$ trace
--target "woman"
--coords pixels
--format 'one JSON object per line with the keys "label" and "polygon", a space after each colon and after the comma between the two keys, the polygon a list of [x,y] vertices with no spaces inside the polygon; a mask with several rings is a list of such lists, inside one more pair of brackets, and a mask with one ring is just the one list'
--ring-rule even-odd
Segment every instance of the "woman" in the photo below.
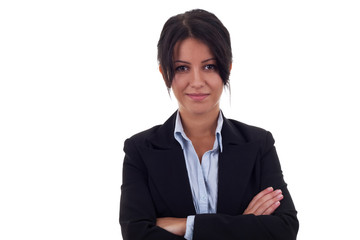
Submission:
{"label": "woman", "polygon": [[228,85],[232,62],[232,55],[229,33],[216,16],[204,10],[193,10],[170,18],[164,25],[158,45],[159,68],[168,89],[172,89],[180,108],[163,124],[137,134],[126,140],[124,146],[125,156],[123,168],[123,179],[120,209],[120,222],[124,240],[151,239],[157,240],[168,239],[226,239],[296,239],[298,228],[297,214],[283,178],[272,135],[267,131],[225,118],[220,110],[219,103],[223,88]]}

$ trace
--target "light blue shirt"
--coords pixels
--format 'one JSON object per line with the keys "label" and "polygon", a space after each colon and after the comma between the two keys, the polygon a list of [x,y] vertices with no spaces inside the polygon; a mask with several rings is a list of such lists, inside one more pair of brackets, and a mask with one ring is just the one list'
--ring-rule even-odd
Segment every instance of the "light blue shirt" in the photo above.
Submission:
{"label": "light blue shirt", "polygon": [[[180,115],[178,110],[175,125],[174,136],[181,146],[183,150],[185,160],[189,179],[192,193],[193,203],[197,214],[212,213],[216,213],[218,186],[218,162],[219,152],[222,152],[222,140],[221,131],[223,123],[223,119],[221,111],[218,118],[214,144],[212,149],[204,153],[201,160],[201,165],[197,154],[190,139],[186,135],[183,128]],[[186,232],[184,238],[188,240],[192,240],[193,234],[194,222],[195,216],[193,215],[187,217],[187,221]]]}

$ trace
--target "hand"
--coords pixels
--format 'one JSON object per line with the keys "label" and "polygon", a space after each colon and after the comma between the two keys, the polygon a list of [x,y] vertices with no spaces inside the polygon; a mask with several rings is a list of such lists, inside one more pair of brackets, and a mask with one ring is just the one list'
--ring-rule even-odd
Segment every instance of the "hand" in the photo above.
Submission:
{"label": "hand", "polygon": [[245,215],[248,214],[253,214],[257,216],[262,215],[269,215],[271,214],[278,208],[283,197],[282,193],[280,189],[274,191],[273,187],[269,187],[262,191],[254,197],[246,209],[243,214]]}
{"label": "hand", "polygon": [[185,235],[186,229],[186,222],[187,218],[177,218],[169,217],[165,217],[163,218],[157,218],[156,225],[176,235],[183,236]]}

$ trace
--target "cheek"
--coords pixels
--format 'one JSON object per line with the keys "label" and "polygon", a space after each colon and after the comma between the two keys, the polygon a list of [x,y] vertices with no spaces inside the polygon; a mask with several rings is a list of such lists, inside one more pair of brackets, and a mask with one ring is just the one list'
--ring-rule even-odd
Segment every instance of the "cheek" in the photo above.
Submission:
{"label": "cheek", "polygon": [[220,94],[222,93],[224,86],[222,79],[218,76],[217,78],[213,78],[213,82],[212,80],[211,85],[212,89]]}
{"label": "cheek", "polygon": [[181,90],[181,85],[180,87],[179,81],[175,80],[175,77],[172,82],[171,88],[173,93],[177,99],[179,98]]}
{"label": "cheek", "polygon": [[223,90],[223,86],[221,86],[223,85],[219,86],[217,90],[217,94],[216,94],[218,99],[220,100]]}
{"label": "cheek", "polygon": [[176,76],[175,76],[172,82],[172,86],[171,86],[174,92],[177,91],[175,92],[179,92],[183,90],[186,86],[186,82],[182,77]]}

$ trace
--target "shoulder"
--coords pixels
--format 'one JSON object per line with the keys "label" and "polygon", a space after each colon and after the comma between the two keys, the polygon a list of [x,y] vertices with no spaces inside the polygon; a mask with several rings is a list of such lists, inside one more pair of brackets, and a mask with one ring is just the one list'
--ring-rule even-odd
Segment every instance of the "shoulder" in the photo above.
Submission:
{"label": "shoulder", "polygon": [[236,134],[242,136],[246,142],[248,142],[257,141],[265,138],[270,134],[272,134],[270,132],[262,128],[244,123],[233,119],[226,119],[226,124],[229,129]]}
{"label": "shoulder", "polygon": [[250,125],[231,119],[224,119],[224,123],[222,133],[223,143],[228,144],[234,145],[251,144],[254,146],[258,146],[262,152],[266,152],[274,146],[275,142],[274,138],[270,132],[262,128]]}
{"label": "shoulder", "polygon": [[140,132],[133,135],[124,141],[127,142],[132,142],[138,144],[143,144],[147,142],[149,138],[151,139],[158,131],[162,126],[163,125],[157,125],[150,128]]}
{"label": "shoulder", "polygon": [[172,144],[176,141],[174,137],[174,128],[175,124],[176,114],[175,112],[164,124],[154,126],[146,130],[140,132],[132,136],[125,141],[124,148],[131,143],[138,146],[154,148],[166,148]]}

